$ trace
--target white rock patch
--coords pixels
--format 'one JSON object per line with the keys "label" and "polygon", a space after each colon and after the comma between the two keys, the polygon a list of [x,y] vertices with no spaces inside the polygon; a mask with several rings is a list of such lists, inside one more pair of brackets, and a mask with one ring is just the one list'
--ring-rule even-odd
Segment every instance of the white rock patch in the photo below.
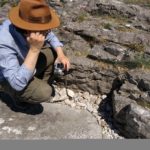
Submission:
{"label": "white rock patch", "polygon": [[8,132],[7,133],[11,134],[9,133],[15,133],[17,135],[21,135],[22,133],[22,131],[18,129],[6,126],[5,126],[1,129]]}
{"label": "white rock patch", "polygon": [[27,130],[29,131],[33,131],[37,129],[35,128],[37,127],[31,126],[30,127],[29,126]]}
{"label": "white rock patch", "polygon": [[2,118],[0,118],[0,125],[4,123],[6,121]]}
{"label": "white rock patch", "polygon": [[8,121],[13,121],[15,119],[9,118]]}

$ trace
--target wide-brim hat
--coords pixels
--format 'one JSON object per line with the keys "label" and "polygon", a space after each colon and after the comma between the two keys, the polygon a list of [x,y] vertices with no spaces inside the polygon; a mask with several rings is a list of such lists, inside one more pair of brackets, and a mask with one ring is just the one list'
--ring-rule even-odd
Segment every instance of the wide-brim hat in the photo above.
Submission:
{"label": "wide-brim hat", "polygon": [[18,5],[18,6],[12,8],[9,12],[8,16],[10,20],[12,23],[13,24],[19,28],[26,30],[37,31],[42,31],[47,30],[58,27],[60,24],[59,18],[55,10],[48,6],[44,0],[21,0]]}

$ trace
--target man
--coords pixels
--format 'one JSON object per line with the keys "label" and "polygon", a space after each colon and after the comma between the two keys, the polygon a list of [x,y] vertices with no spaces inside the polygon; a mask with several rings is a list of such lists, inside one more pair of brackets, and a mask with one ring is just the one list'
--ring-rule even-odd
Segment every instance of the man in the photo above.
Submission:
{"label": "man", "polygon": [[0,89],[8,93],[16,100],[21,102],[34,103],[39,103],[49,101],[51,97],[52,93],[52,87],[48,83],[49,78],[52,74],[52,70],[55,58],[52,50],[53,48],[57,55],[56,61],[61,62],[66,70],[69,70],[70,66],[69,60],[64,54],[62,48],[62,44],[50,29],[57,28],[60,24],[58,16],[52,8],[49,8],[45,1],[46,0],[21,0],[18,6],[12,8],[8,14],[9,20],[5,21],[0,28]]}

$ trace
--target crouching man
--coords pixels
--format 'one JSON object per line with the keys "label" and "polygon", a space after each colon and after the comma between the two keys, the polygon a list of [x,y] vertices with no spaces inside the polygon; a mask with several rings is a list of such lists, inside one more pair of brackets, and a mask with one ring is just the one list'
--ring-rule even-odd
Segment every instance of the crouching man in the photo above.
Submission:
{"label": "crouching man", "polygon": [[39,103],[49,101],[52,93],[52,87],[47,83],[52,74],[52,70],[55,58],[54,56],[53,49],[56,53],[56,59],[63,64],[65,69],[69,71],[70,65],[69,59],[64,55],[62,48],[62,44],[50,29],[57,28],[60,24],[59,19],[55,11],[46,4],[45,0],[21,0],[18,6],[12,8],[8,15],[10,20],[6,20],[0,27],[0,90],[5,92],[9,94],[16,100],[21,102],[34,103]]}

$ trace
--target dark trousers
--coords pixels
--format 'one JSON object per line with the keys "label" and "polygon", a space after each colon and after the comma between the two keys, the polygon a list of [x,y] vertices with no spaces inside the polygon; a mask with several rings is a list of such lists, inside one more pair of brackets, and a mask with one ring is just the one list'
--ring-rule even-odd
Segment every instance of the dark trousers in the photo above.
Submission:
{"label": "dark trousers", "polygon": [[31,103],[39,103],[44,102],[50,100],[52,93],[52,88],[48,82],[50,77],[52,76],[53,68],[54,61],[55,59],[53,51],[49,48],[43,48],[40,53],[38,59],[36,66],[36,73],[35,75],[30,81],[24,90],[20,91],[17,91],[13,89],[7,81],[1,83],[0,88],[0,90],[5,92],[9,94],[14,100]]}

